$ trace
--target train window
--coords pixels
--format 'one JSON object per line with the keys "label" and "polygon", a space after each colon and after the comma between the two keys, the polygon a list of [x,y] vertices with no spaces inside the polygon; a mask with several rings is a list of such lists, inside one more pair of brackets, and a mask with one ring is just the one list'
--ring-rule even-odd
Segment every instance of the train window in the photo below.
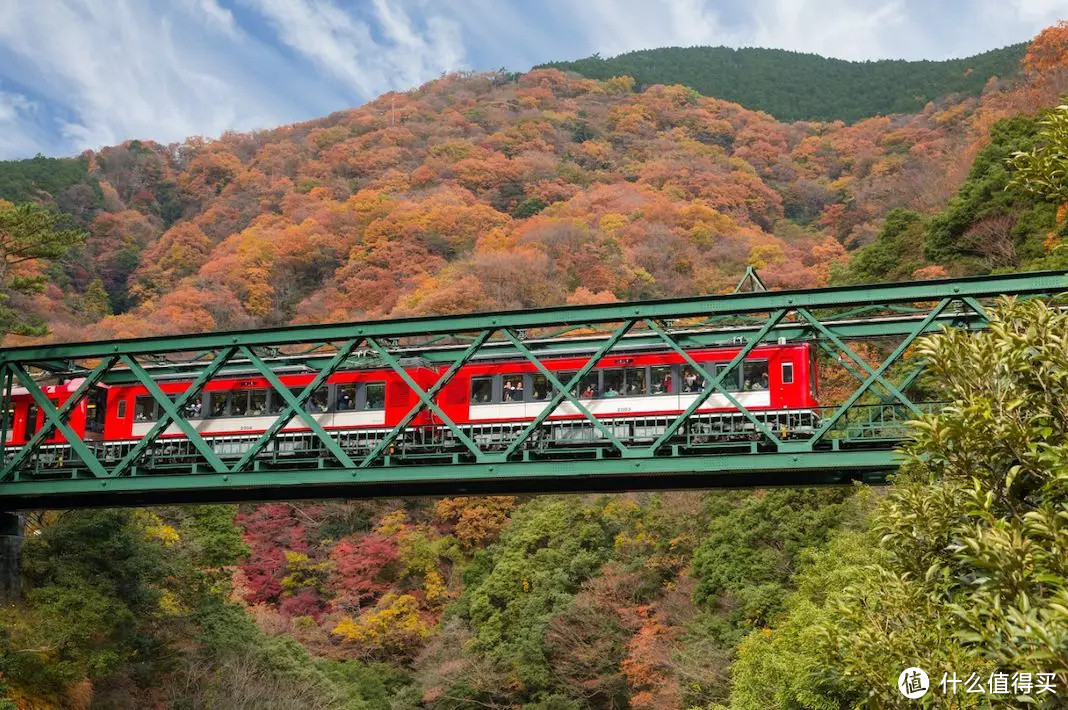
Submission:
{"label": "train window", "polygon": [[[740,390],[739,375],[739,370],[735,367],[722,381],[722,387],[728,392],[736,392]],[[729,367],[729,363],[715,363],[714,375],[718,377]]]}
{"label": "train window", "polygon": [[627,368],[625,371],[625,377],[623,393],[630,396],[645,396],[648,392],[646,378],[646,368],[642,367],[638,368]]}
{"label": "train window", "polygon": [[134,421],[139,422],[154,421],[158,419],[156,411],[156,403],[154,399],[151,395],[136,396],[135,402]]}
{"label": "train window", "polygon": [[356,409],[357,405],[357,397],[358,387],[357,383],[345,383],[337,386],[336,401],[335,407],[339,411],[350,411]]}
{"label": "train window", "polygon": [[104,420],[106,404],[106,390],[94,387],[86,399],[86,430],[90,432],[103,433],[104,429]]}
{"label": "train window", "polygon": [[[303,387],[292,387],[288,389],[290,393],[295,399],[299,399],[303,391]],[[305,410],[309,410],[310,406],[310,400],[305,400],[303,405]],[[281,401],[280,408],[284,407],[286,404],[279,393],[278,397]]]}
{"label": "train window", "polygon": [[751,390],[765,390],[769,388],[768,363],[765,359],[756,361],[745,361],[743,365],[744,381],[744,389],[748,391]]}
{"label": "train window", "polygon": [[603,371],[602,397],[614,397],[618,396],[625,391],[624,386],[624,370],[620,369],[607,369]]}
{"label": "train window", "polygon": [[682,385],[682,392],[687,393],[698,393],[702,392],[706,384],[704,378],[691,365],[685,365],[681,367]]}
{"label": "train window", "polygon": [[13,427],[15,412],[15,407],[14,403],[10,403],[4,416],[2,426],[5,431]]}
{"label": "train window", "polygon": [[309,412],[318,413],[328,412],[329,408],[329,392],[327,386],[320,386],[315,389],[305,403],[305,407]]}
{"label": "train window", "polygon": [[794,380],[794,366],[792,362],[784,362],[781,364],[782,372],[782,384],[792,384]]}
{"label": "train window", "polygon": [[552,398],[553,394],[555,393],[555,389],[544,375],[540,374],[536,374],[531,377],[531,397],[532,401],[546,401]]}
{"label": "train window", "polygon": [[381,410],[385,409],[385,382],[372,382],[365,385],[365,410]]}
{"label": "train window", "polygon": [[[570,372],[553,372],[554,376],[559,381],[562,386],[567,387],[567,386],[577,373],[577,372],[572,371]],[[577,397],[580,393],[578,385],[573,385],[570,391],[571,395]],[[556,392],[550,391],[550,396]]]}
{"label": "train window", "polygon": [[493,377],[473,377],[471,381],[471,403],[488,403],[492,401],[493,397]]}
{"label": "train window", "polygon": [[673,379],[672,366],[651,366],[650,377],[651,386],[650,390],[652,394],[672,394],[675,390]]}
{"label": "train window", "polygon": [[272,389],[268,391],[266,414],[277,414],[285,407],[286,402],[278,392]]}
{"label": "train window", "polygon": [[597,397],[600,391],[599,380],[600,379],[598,371],[595,370],[588,373],[582,377],[578,385],[578,396],[581,398],[590,398]]}
{"label": "train window", "polygon": [[124,399],[120,399],[117,404],[117,418],[122,419],[126,418],[127,405],[127,401]]}
{"label": "train window", "polygon": [[223,417],[227,415],[228,392],[212,392],[207,394],[207,411],[209,417]]}
{"label": "train window", "polygon": [[525,400],[524,383],[524,377],[522,374],[502,375],[502,401],[507,402],[521,402]]}
{"label": "train window", "polygon": [[35,404],[30,404],[28,407],[27,418],[25,423],[24,438],[29,439],[37,430],[37,421],[38,409]]}
{"label": "train window", "polygon": [[248,410],[249,391],[245,390],[237,390],[230,393],[230,416],[243,416],[247,414]]}
{"label": "train window", "polygon": [[202,403],[200,397],[194,397],[193,399],[185,404],[183,408],[183,413],[186,418],[193,419],[200,418],[202,411]]}
{"label": "train window", "polygon": [[257,416],[265,414],[267,410],[268,391],[264,389],[249,390],[249,403],[248,414],[252,416]]}

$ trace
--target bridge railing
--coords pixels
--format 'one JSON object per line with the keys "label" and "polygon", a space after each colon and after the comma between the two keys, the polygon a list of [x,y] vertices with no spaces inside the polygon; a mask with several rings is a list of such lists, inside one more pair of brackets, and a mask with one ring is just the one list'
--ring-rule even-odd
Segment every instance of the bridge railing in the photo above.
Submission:
{"label": "bridge railing", "polygon": [[[922,373],[922,364],[902,365],[917,338],[946,328],[981,329],[988,323],[987,309],[998,296],[1047,297],[1068,290],[1068,271],[793,291],[768,291],[661,301],[574,306],[527,311],[304,326],[236,332],[0,348],[0,413],[9,410],[16,386],[24,389],[46,420],[26,443],[8,449],[0,474],[0,507],[60,500],[113,500],[112,490],[147,497],[191,490],[203,497],[264,495],[266,485],[305,491],[326,484],[353,487],[403,482],[411,491],[463,480],[521,480],[524,475],[583,479],[594,474],[628,479],[655,471],[682,475],[712,470],[742,477],[753,470],[792,469],[847,475],[858,467],[881,471],[893,466],[892,449],[908,435],[906,422],[926,411],[907,395]],[[571,392],[605,356],[651,350],[672,352],[706,381],[706,388],[680,414],[619,424],[594,416]],[[857,384],[838,404],[805,414],[769,413],[747,409],[725,385],[725,377],[760,345],[811,342]],[[438,403],[438,395],[466,364],[485,360],[528,363],[550,383],[552,395],[541,414],[519,426],[476,426],[451,419]],[[400,420],[376,432],[327,433],[304,405],[335,372],[364,367],[388,369],[409,387],[415,402]],[[243,376],[265,379],[283,405],[265,432],[217,438],[200,433],[184,413],[214,379]],[[133,384],[145,388],[162,415],[141,439],[121,444],[97,442],[71,429],[70,414],[96,384]],[[727,346],[736,353],[724,372],[711,372],[689,355],[695,349]],[[545,366],[545,359],[564,356],[585,358],[585,364],[567,378]],[[79,381],[68,401],[58,406],[44,392],[45,385]],[[584,419],[566,426],[552,421],[549,414],[566,402]],[[312,375],[302,391],[292,391],[278,379],[282,372]],[[702,409],[714,394],[736,410],[730,416],[712,415]],[[410,377],[412,366],[441,373],[429,388]],[[181,395],[165,394],[158,385],[163,380],[189,382]],[[417,425],[428,414],[441,425],[428,429]],[[183,434],[179,443],[162,436],[175,428]],[[0,441],[7,441],[9,422],[0,420]],[[293,436],[291,422],[308,432]],[[49,445],[57,432],[64,445]]]}

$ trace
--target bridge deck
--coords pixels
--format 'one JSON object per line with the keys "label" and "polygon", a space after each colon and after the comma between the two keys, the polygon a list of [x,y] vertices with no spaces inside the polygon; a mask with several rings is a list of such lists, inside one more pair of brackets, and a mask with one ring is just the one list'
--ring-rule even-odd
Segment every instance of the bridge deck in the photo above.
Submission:
{"label": "bridge deck", "polygon": [[[906,422],[930,409],[907,396],[924,371],[922,362],[907,360],[916,338],[945,328],[982,329],[987,323],[987,310],[996,296],[1047,297],[1068,290],[1068,271],[896,284],[748,294],[389,321],[303,326],[265,330],[0,349],[0,412],[7,412],[15,386],[24,387],[45,417],[45,426],[23,445],[9,447],[0,474],[0,509],[314,497],[360,497],[409,495],[838,484],[856,480],[879,482],[901,462],[893,451],[907,436]],[[606,354],[655,346],[677,354],[707,380],[706,387],[686,410],[666,421],[653,438],[618,435],[586,410],[572,390]],[[782,431],[759,411],[745,408],[725,384],[725,376],[760,344],[810,341],[830,364],[855,380],[855,388],[832,407],[824,407],[804,430]],[[437,404],[436,396],[465,363],[503,355],[530,363],[550,381],[554,393],[539,416],[491,444],[477,441],[469,425],[452,421]],[[407,382],[417,401],[400,422],[363,446],[324,432],[304,406],[318,386],[338,370],[373,366],[390,369]],[[183,409],[212,379],[237,373],[263,377],[286,403],[267,430],[227,453],[183,418]],[[79,436],[67,422],[73,407],[98,383],[144,385],[163,414],[147,434],[117,453]],[[572,448],[538,447],[539,433],[554,425],[548,414],[565,401],[581,411],[597,439]],[[746,430],[710,438],[693,425],[704,415],[700,407],[714,395],[730,400]],[[414,453],[408,444],[413,422],[421,412],[431,412],[440,423],[442,447]],[[721,375],[710,373],[687,354],[691,348],[731,344],[738,353]],[[582,353],[586,363],[568,382],[558,381],[540,362],[563,353]],[[423,387],[407,376],[402,360],[413,356],[447,369],[433,386]],[[307,424],[309,442],[300,457],[276,455],[290,420]],[[84,378],[68,404],[55,407],[42,390],[47,383]],[[186,449],[168,459],[159,436],[173,424],[185,434]],[[301,392],[291,392],[277,379],[281,367],[315,375]],[[173,401],[156,384],[167,376],[193,382]],[[855,342],[870,343],[880,362],[854,351]],[[61,457],[46,441],[58,430],[65,441]],[[6,417],[0,424],[0,442],[8,437]]]}

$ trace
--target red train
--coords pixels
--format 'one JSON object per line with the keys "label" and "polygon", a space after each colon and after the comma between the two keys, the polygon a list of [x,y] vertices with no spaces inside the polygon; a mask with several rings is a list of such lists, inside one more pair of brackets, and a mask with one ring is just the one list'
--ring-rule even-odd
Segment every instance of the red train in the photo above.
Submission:
{"label": "red train", "polygon": [[[651,441],[663,433],[666,425],[693,402],[706,384],[679,354],[671,351],[646,351],[604,357],[572,393],[618,438],[631,442]],[[461,368],[435,399],[445,414],[479,445],[488,448],[504,445],[541,412],[554,389],[532,363],[513,360],[474,361]],[[396,373],[386,368],[337,371],[304,405],[321,426],[352,452],[367,451],[403,418],[418,398]],[[817,403],[815,362],[810,344],[759,346],[725,379],[725,387],[743,406],[777,430],[811,429]],[[284,404],[265,379],[257,375],[213,379],[195,402],[186,405],[184,415],[223,457],[240,456],[271,423]],[[142,385],[97,386],[73,409],[68,424],[107,461],[123,456],[159,420],[158,406]],[[704,441],[752,436],[755,427],[722,394],[715,393],[697,411],[679,435]],[[562,447],[604,438],[572,403],[561,403],[526,446]],[[24,389],[15,389],[7,416],[7,448],[21,446],[42,426],[45,419]],[[447,449],[456,443],[437,417],[424,409],[394,445],[402,450]],[[295,417],[282,430],[267,455],[293,454],[322,447],[301,418]],[[688,354],[708,371],[719,374],[738,353],[739,348],[692,349]],[[149,455],[188,456],[195,453],[177,426],[170,425]],[[545,358],[542,362],[564,384],[586,363],[586,356]],[[421,363],[405,370],[424,389],[429,389],[447,368]],[[75,380],[43,389],[58,408],[81,383]],[[296,394],[313,379],[314,374],[279,374],[279,380]],[[62,435],[54,432],[41,449],[53,451],[53,459],[69,459]],[[160,390],[175,398],[189,386],[191,379],[159,379]]]}

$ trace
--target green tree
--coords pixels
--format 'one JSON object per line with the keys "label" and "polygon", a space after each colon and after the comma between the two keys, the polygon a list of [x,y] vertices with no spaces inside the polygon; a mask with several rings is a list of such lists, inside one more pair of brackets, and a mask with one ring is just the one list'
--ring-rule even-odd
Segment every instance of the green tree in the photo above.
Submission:
{"label": "green tree", "polygon": [[[1058,690],[1068,683],[1068,522],[1068,413],[1063,406],[1068,390],[1068,313],[1038,301],[1002,301],[987,330],[973,336],[958,330],[925,340],[919,350],[942,385],[943,410],[918,422],[900,477],[875,512],[869,535],[835,543],[848,570],[844,588],[827,581],[826,559],[801,575],[801,592],[787,603],[788,612],[768,638],[751,637],[744,643],[734,677],[733,707],[838,707],[859,697],[876,707],[898,707],[907,702],[896,690],[897,675],[904,667],[919,666],[936,678],[950,672],[987,678],[994,670],[1055,673]],[[790,677],[765,679],[765,690],[759,688],[759,672],[789,668]],[[961,707],[982,705],[988,698],[958,694]],[[1056,706],[1060,696],[1031,695],[1041,705]],[[825,597],[812,592],[814,582],[831,588]]]}
{"label": "green tree", "polygon": [[101,279],[97,278],[91,282],[82,297],[81,302],[81,310],[89,317],[95,320],[99,320],[111,313],[110,299]]}
{"label": "green tree", "polygon": [[21,561],[26,582],[25,607],[4,609],[4,636],[0,638],[0,671],[24,685],[52,691],[81,678],[98,679],[121,673],[132,660],[149,665],[159,649],[150,630],[156,618],[164,580],[170,570],[163,544],[147,537],[136,515],[131,510],[71,511],[27,540]]}
{"label": "green tree", "polygon": [[17,206],[0,199],[0,334],[13,333],[28,335],[41,335],[48,331],[45,325],[31,322],[4,303],[15,293],[34,293],[42,290],[46,279],[45,274],[29,272],[25,266],[31,262],[56,259],[66,254],[70,248],[84,240],[84,234],[77,230],[64,228],[61,215],[29,203]]}
{"label": "green tree", "polygon": [[1039,121],[1040,128],[1035,146],[1029,151],[1017,151],[1012,154],[1010,163],[1016,172],[1012,179],[1012,184],[1038,194],[1045,200],[1059,204],[1068,203],[1068,104],[1062,104],[1053,109]]}
{"label": "green tree", "polygon": [[516,510],[501,539],[475,565],[468,576],[468,587],[461,604],[476,634],[475,648],[507,669],[525,686],[538,689],[550,687],[552,674],[547,660],[544,639],[552,617],[566,609],[582,583],[596,573],[611,552],[614,532],[602,515],[599,506],[574,505],[574,501],[542,499]]}

